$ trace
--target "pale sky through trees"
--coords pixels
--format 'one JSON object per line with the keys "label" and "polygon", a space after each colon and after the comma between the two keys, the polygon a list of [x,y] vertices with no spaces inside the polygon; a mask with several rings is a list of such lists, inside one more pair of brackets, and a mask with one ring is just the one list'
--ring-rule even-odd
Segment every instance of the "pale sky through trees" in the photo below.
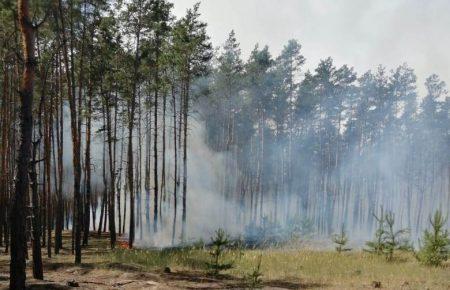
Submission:
{"label": "pale sky through trees", "polygon": [[[247,57],[255,44],[268,45],[272,54],[276,56],[289,39],[298,39],[303,47],[303,54],[307,59],[306,68],[314,70],[319,60],[331,56],[337,65],[347,64],[354,67],[360,73],[383,63],[389,70],[405,62],[415,69],[418,79],[418,88],[421,94],[425,92],[423,84],[427,76],[433,73],[440,75],[443,80],[450,84],[450,0],[442,0],[324,0],[202,0],[200,10],[201,18],[208,23],[208,32],[215,46],[222,45],[230,31],[234,28],[244,56]],[[177,17],[182,17],[186,9],[193,6],[198,0],[171,0],[175,3],[174,12]]]}

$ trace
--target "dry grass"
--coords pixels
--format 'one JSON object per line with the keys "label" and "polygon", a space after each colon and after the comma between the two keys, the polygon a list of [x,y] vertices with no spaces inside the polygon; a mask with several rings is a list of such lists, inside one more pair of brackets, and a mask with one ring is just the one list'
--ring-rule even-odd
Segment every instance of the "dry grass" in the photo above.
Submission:
{"label": "dry grass", "polygon": [[[398,253],[394,261],[388,263],[383,257],[360,251],[340,254],[330,251],[268,249],[266,250],[258,250],[230,251],[224,257],[225,261],[234,261],[234,267],[221,273],[235,277],[244,277],[251,272],[258,262],[259,256],[263,256],[261,268],[265,285],[269,285],[274,281],[290,283],[300,283],[304,286],[309,285],[313,288],[328,288],[343,289],[372,287],[372,281],[380,281],[383,288],[394,289],[450,289],[450,265],[436,268],[423,266],[418,263],[411,253]],[[167,266],[176,271],[184,271],[195,270],[208,271],[207,264],[210,258],[207,250],[197,249],[179,249],[166,251],[146,250],[117,250],[107,255],[116,263],[130,263],[140,265],[146,270],[157,270]]]}
{"label": "dry grass", "polygon": [[[234,267],[216,276],[209,274],[208,263],[211,259],[207,249],[191,248],[163,250],[125,249],[108,250],[108,241],[106,236],[99,238],[93,236],[88,247],[83,248],[83,263],[80,267],[73,264],[74,258],[70,253],[70,235],[65,236],[65,250],[59,255],[44,259],[46,281],[40,282],[30,279],[30,285],[34,285],[32,289],[67,289],[67,282],[73,280],[80,282],[80,289],[216,289],[231,288],[240,289],[248,287],[248,281],[244,278],[253,271],[261,255],[262,286],[268,289],[356,289],[373,288],[372,281],[380,281],[382,289],[450,289],[450,263],[437,268],[420,265],[411,253],[399,253],[393,262],[388,262],[382,257],[360,251],[340,253],[329,251],[282,249],[250,250],[229,250],[224,257],[224,262],[233,262]],[[0,254],[0,289],[7,289],[9,256]],[[31,276],[31,262],[26,272]],[[165,267],[170,267],[170,274],[164,271]],[[44,257],[47,251],[43,249]]]}

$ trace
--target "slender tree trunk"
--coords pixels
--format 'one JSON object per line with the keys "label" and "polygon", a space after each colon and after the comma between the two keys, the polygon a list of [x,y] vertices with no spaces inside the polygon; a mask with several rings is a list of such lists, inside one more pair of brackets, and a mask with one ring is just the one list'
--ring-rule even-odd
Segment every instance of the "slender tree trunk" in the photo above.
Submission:
{"label": "slender tree trunk", "polygon": [[90,226],[90,212],[91,190],[91,130],[92,108],[92,85],[92,80],[90,80],[88,91],[87,109],[86,130],[85,164],[86,191],[84,207],[83,240],[83,245],[88,245],[89,232]]}
{"label": "slender tree trunk", "polygon": [[175,241],[176,228],[177,208],[177,198],[178,182],[177,178],[178,174],[177,169],[178,169],[177,158],[177,150],[178,152],[177,143],[177,125],[176,104],[175,87],[174,89],[175,84],[173,82],[172,87],[172,99],[173,121],[173,130],[174,146],[173,144],[174,152],[174,177],[173,181],[174,181],[173,187],[174,209],[173,219],[172,232],[172,245],[174,245]]}
{"label": "slender tree trunk", "polygon": [[59,119],[56,123],[56,130],[58,157],[58,172],[59,180],[58,178],[57,196],[55,234],[55,254],[59,254],[59,250],[62,249],[62,232],[64,225],[64,203],[62,191],[63,189],[63,165],[64,127],[64,110],[62,94],[62,82],[61,78],[62,74],[61,61],[59,54],[58,56],[58,75],[57,80],[58,84],[59,104]]}
{"label": "slender tree trunk", "polygon": [[32,230],[32,244],[33,266],[33,278],[43,280],[42,256],[41,251],[41,240],[40,242],[41,234],[41,210],[39,204],[38,182],[36,170],[36,152],[39,146],[39,140],[33,143],[33,159],[30,165],[30,177],[32,193],[32,205],[33,209]]}
{"label": "slender tree trunk", "polygon": [[[154,93],[154,133],[153,140],[154,166],[153,170],[154,174],[154,206],[153,227],[153,231],[156,233],[158,230],[158,194],[159,196],[158,189],[159,189],[158,184],[158,152],[157,141],[158,133],[157,135],[158,129],[158,88],[156,88]],[[156,83],[156,87],[158,87],[158,76],[156,75],[155,79]],[[155,74],[158,74],[157,69]]]}
{"label": "slender tree trunk", "polygon": [[[120,236],[123,232],[123,226],[125,223],[125,216],[123,216],[123,220],[122,222],[121,205],[121,192],[122,186],[121,182],[122,178],[123,154],[124,150],[124,143],[123,139],[124,135],[124,126],[122,126],[121,134],[122,142],[121,140],[119,167],[117,181],[116,187],[117,195],[118,210],[119,226],[119,234]],[[116,111],[115,116],[115,121],[117,125],[117,100],[116,98],[115,111]],[[126,203],[126,198],[124,198],[124,208]]]}
{"label": "slender tree trunk", "polygon": [[137,93],[138,77],[138,71],[140,62],[139,58],[140,40],[140,28],[138,28],[136,35],[136,43],[134,65],[134,73],[133,90],[131,99],[129,102],[129,109],[128,132],[128,151],[127,155],[128,159],[128,184],[130,196],[130,212],[129,235],[129,247],[132,248],[134,242],[135,234],[135,204],[134,186],[133,173],[134,168],[133,163],[133,132],[135,109],[135,101]]}
{"label": "slender tree trunk", "polygon": [[183,182],[182,191],[183,189],[182,196],[182,224],[181,235],[183,242],[186,237],[186,231],[187,209],[186,199],[187,197],[187,142],[188,118],[189,104],[189,100],[190,76],[188,76],[185,82],[184,97],[183,128],[183,135],[184,139],[183,146]]}
{"label": "slender tree trunk", "polygon": [[[75,263],[80,265],[81,261],[81,213],[82,209],[81,205],[80,192],[81,166],[80,157],[80,140],[78,134],[79,130],[78,129],[77,107],[75,95],[74,80],[74,64],[73,41],[74,37],[73,33],[73,29],[71,29],[71,39],[70,43],[71,55],[71,60],[69,65],[68,51],[64,16],[61,0],[59,0],[59,12],[61,23],[61,29],[63,48],[63,53],[65,65],[70,113],[73,153],[74,187],[74,206],[73,210],[74,222],[73,226],[74,230]],[[70,4],[71,15],[72,17],[72,0]]]}
{"label": "slender tree trunk", "polygon": [[47,115],[45,127],[46,127],[44,139],[45,163],[44,165],[46,173],[46,179],[47,201],[46,199],[47,207],[46,215],[47,233],[47,256],[51,259],[52,243],[51,233],[52,231],[52,207],[51,174],[51,133],[53,129],[52,125],[53,113],[53,98],[51,97]]}
{"label": "slender tree trunk", "polygon": [[148,231],[151,231],[150,214],[151,207],[150,206],[150,189],[151,191],[150,179],[151,171],[150,166],[151,146],[150,142],[151,136],[151,131],[150,112],[148,112],[146,118],[147,130],[146,134],[145,163],[145,178],[144,182],[145,198],[145,214],[146,224],[148,228]]}
{"label": "slender tree trunk", "polygon": [[110,183],[109,208],[108,207],[109,218],[110,245],[112,249],[115,247],[116,237],[115,214],[115,162],[113,156],[114,156],[113,147],[113,142],[115,142],[112,135],[111,116],[108,99],[107,98],[106,107],[106,122],[108,150],[109,155],[110,177]]}
{"label": "slender tree trunk", "polygon": [[163,121],[162,127],[163,125],[162,132],[162,151],[161,180],[161,187],[162,201],[165,202],[166,200],[166,147],[166,116],[167,96],[167,92],[165,92],[163,98],[163,106],[162,123]]}

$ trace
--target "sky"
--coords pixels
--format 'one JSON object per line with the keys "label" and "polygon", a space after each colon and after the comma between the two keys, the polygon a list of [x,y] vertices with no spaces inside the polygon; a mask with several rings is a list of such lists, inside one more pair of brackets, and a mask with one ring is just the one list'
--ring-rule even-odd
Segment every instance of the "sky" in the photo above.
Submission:
{"label": "sky", "polygon": [[257,42],[261,46],[268,45],[272,54],[276,56],[282,49],[289,39],[296,39],[300,41],[306,61],[305,69],[314,70],[320,60],[330,56],[338,66],[345,64],[352,66],[360,74],[381,64],[390,70],[405,62],[415,69],[418,79],[418,89],[421,94],[426,93],[423,84],[430,74],[437,73],[449,86],[450,82],[450,0],[201,0],[170,0],[175,4],[174,13],[176,17],[182,17],[187,9],[200,2],[201,19],[208,23],[208,31],[214,46],[222,46],[232,28],[236,31],[236,36],[241,45],[243,56],[246,58]]}

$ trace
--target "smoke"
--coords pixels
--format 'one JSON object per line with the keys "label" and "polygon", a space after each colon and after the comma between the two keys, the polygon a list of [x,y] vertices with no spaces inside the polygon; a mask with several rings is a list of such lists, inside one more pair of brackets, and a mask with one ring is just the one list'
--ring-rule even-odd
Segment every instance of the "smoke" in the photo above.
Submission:
{"label": "smoke", "polygon": [[[295,132],[292,140],[276,138],[274,120],[267,118],[265,126],[266,139],[264,156],[260,164],[257,146],[259,139],[257,127],[249,131],[247,143],[234,145],[228,150],[214,148],[212,140],[216,138],[223,140],[218,127],[210,133],[211,119],[204,114],[212,114],[213,118],[220,118],[201,98],[196,113],[189,119],[188,150],[188,169],[186,207],[187,211],[186,242],[208,241],[218,228],[224,229],[234,237],[244,237],[249,240],[258,239],[288,240],[294,237],[302,239],[329,240],[330,235],[339,231],[344,226],[353,245],[360,246],[371,238],[377,226],[374,214],[379,215],[382,208],[395,214],[397,228],[409,228],[411,241],[416,242],[424,228],[428,227],[428,216],[438,209],[448,216],[450,201],[449,190],[449,169],[447,160],[448,136],[442,133],[432,119],[428,122],[418,121],[418,117],[402,124],[414,132],[414,139],[408,138],[404,127],[387,127],[370,137],[364,138],[368,144],[348,143],[346,150],[333,150],[334,143],[325,134],[324,116],[311,114],[300,120],[304,133]],[[174,180],[173,137],[169,130],[172,120],[168,116],[167,121],[166,173],[166,188],[160,197],[161,214],[159,214],[158,230],[154,232],[153,218],[154,194],[152,173],[148,194],[144,188],[142,175],[136,196],[136,245],[142,247],[165,247],[181,243],[182,192],[180,183],[177,195],[177,207],[174,239],[172,243],[174,219],[174,199],[173,184]],[[96,120],[93,126],[94,137],[92,147],[93,186],[100,194],[103,190],[102,169],[104,139],[101,120]],[[71,143],[70,133],[65,136],[64,146],[65,178],[65,193],[70,195],[73,179],[71,175]],[[344,140],[345,134],[352,134],[352,116],[356,113],[349,111],[364,105],[362,100],[355,100],[343,119],[340,138]],[[122,173],[122,185],[120,189],[122,207],[127,206],[125,236],[129,228],[129,193],[125,200],[126,182]],[[145,135],[134,134],[135,154],[139,145],[145,143]],[[126,137],[120,136],[117,146],[117,159]],[[260,185],[264,191],[256,185],[260,168],[265,170]],[[159,164],[162,165],[161,137],[159,133]],[[69,132],[69,121],[66,116],[64,132]],[[405,104],[401,104],[402,108],[397,118],[403,116]],[[182,163],[181,150],[178,154],[178,165]],[[117,167],[127,167],[118,160]],[[316,107],[325,107],[326,103],[321,103]],[[143,161],[140,172],[145,172]],[[290,145],[294,154],[288,154]],[[97,209],[97,222],[101,209]],[[145,120],[140,124],[145,129]],[[324,168],[323,160],[328,162]]]}
{"label": "smoke", "polygon": [[[200,240],[208,241],[217,229],[221,228],[226,230],[229,234],[236,236],[242,232],[243,225],[239,224],[233,216],[237,204],[227,199],[219,192],[220,184],[220,177],[224,170],[224,162],[227,154],[215,152],[209,148],[205,142],[205,128],[204,123],[199,121],[195,118],[190,118],[189,124],[187,164],[188,165],[187,196],[186,204],[187,210],[186,242],[192,242]],[[137,218],[143,221],[142,232],[140,226],[136,231],[136,246],[149,247],[164,247],[172,245],[173,223],[173,201],[174,197],[172,188],[173,176],[168,177],[167,202],[162,204],[162,220],[158,226],[159,230],[154,234],[153,230],[153,222],[147,223],[145,219],[145,210],[142,210],[142,216]],[[182,193],[180,188],[177,198],[178,207],[175,234],[175,241],[178,245],[181,239]],[[169,143],[168,149],[167,170],[173,171],[174,161],[171,153],[173,149],[173,143]],[[145,193],[142,197],[142,204],[145,205]],[[180,155],[178,162],[181,162]]]}

